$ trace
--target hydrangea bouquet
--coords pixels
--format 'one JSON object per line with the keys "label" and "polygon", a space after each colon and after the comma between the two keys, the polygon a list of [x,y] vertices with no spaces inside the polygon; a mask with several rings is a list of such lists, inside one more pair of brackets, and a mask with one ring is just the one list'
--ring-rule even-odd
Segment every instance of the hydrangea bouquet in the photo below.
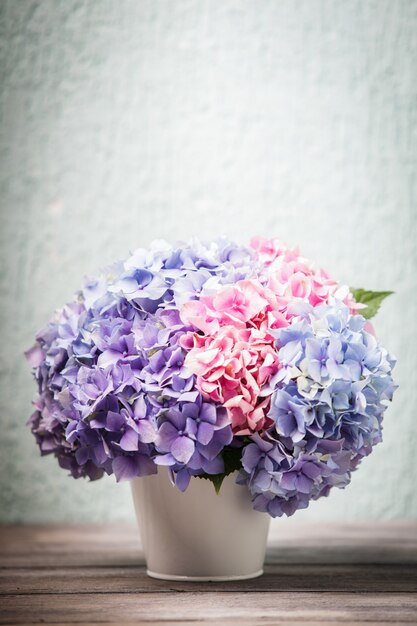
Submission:
{"label": "hydrangea bouquet", "polygon": [[38,335],[34,346],[26,353],[39,389],[29,422],[42,454],[54,454],[60,465],[76,478],[84,476],[94,480],[114,472],[117,481],[156,473],[158,466],[168,466],[174,485],[185,491],[192,476],[211,479],[218,491],[225,476],[237,470],[237,482],[251,494],[254,509],[276,516],[289,515],[337,487],[345,487],[359,463],[381,439],[382,416],[395,388],[391,373],[395,361],[377,341],[370,319],[387,293],[348,289],[299,254],[298,249],[289,249],[274,239],[255,238],[247,248],[223,238],[206,244],[196,240],[172,246],[163,241],[154,241],[148,249],[138,249],[126,261],[105,269],[97,278],[87,280],[71,302],[60,309]]}

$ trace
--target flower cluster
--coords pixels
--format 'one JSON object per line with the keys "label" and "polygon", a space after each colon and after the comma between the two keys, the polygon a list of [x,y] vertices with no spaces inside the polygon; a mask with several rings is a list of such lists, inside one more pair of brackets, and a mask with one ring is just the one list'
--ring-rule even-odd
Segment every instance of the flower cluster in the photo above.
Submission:
{"label": "flower cluster", "polygon": [[35,345],[26,353],[39,387],[30,424],[42,454],[54,454],[60,465],[75,477],[86,476],[93,480],[114,472],[117,481],[155,473],[160,465],[169,467],[174,481],[181,490],[186,489],[192,476],[218,477],[231,471],[227,459],[238,452],[238,482],[247,487],[252,495],[254,508],[274,516],[292,513],[337,486],[342,487],[349,483],[351,472],[381,439],[381,423],[386,401],[392,398],[394,387],[391,372],[394,361],[378,343],[370,325],[360,313],[364,305],[356,302],[351,290],[278,241],[255,238],[247,248],[223,238],[206,244],[195,240],[173,246],[157,240],[147,249],[138,249],[126,261],[106,268],[98,278],[88,280],[70,303],[63,307],[37,336]]}
{"label": "flower cluster", "polygon": [[381,421],[385,409],[384,400],[391,400],[394,388],[390,374],[393,363],[386,350],[379,346],[374,336],[366,331],[364,318],[358,315],[352,316],[345,305],[320,305],[315,308],[306,303],[299,311],[299,320],[290,326],[275,333],[278,356],[281,368],[270,381],[271,403],[268,415],[273,423],[244,448],[240,481],[246,483],[254,497],[255,508],[275,515],[288,514],[299,508],[305,508],[310,501],[328,493],[331,486],[345,486],[350,481],[350,473],[381,439]]}

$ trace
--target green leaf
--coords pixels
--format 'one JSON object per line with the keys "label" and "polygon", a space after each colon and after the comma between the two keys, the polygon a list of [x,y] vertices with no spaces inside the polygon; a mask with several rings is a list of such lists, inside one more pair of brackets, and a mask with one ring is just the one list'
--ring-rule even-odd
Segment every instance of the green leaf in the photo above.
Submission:
{"label": "green leaf", "polygon": [[220,456],[223,458],[225,469],[224,473],[220,474],[213,475],[205,474],[199,476],[199,478],[203,478],[209,480],[213,483],[216,493],[219,494],[223,481],[228,475],[241,468],[241,458],[242,448],[225,447]]}
{"label": "green leaf", "polygon": [[220,474],[214,475],[204,474],[198,477],[206,479],[213,483],[215,490],[217,495],[219,495],[221,487],[223,481],[226,476],[225,474]]}
{"label": "green leaf", "polygon": [[365,309],[361,309],[360,314],[367,319],[372,318],[378,311],[383,300],[390,295],[394,293],[393,291],[383,291],[379,292],[367,290],[359,288],[351,288],[351,291],[356,301],[360,303],[364,304],[368,307]]}

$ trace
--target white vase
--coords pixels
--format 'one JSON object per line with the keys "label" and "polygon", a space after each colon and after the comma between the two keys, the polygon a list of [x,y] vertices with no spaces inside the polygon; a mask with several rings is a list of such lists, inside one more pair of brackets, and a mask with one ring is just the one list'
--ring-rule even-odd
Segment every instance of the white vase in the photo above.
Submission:
{"label": "white vase", "polygon": [[235,484],[236,472],[225,478],[218,496],[210,480],[193,477],[186,491],[182,493],[171,483],[167,468],[160,467],[156,475],[136,478],[130,483],[149,576],[160,579],[200,581],[217,580],[233,580],[253,578],[262,575],[270,516],[253,510],[247,487]]}

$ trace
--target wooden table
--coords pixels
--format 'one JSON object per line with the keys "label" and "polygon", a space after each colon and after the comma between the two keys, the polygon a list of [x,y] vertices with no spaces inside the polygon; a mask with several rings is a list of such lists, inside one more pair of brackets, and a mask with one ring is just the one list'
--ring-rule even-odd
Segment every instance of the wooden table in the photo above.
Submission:
{"label": "wooden table", "polygon": [[269,546],[264,576],[256,580],[230,583],[182,583],[158,581],[147,577],[136,528],[132,526],[46,526],[0,526],[0,624],[48,623],[53,624],[186,624],[190,626],[210,622],[214,624],[323,624],[417,624],[417,525],[404,523],[382,524],[361,524],[303,525],[293,522]]}

